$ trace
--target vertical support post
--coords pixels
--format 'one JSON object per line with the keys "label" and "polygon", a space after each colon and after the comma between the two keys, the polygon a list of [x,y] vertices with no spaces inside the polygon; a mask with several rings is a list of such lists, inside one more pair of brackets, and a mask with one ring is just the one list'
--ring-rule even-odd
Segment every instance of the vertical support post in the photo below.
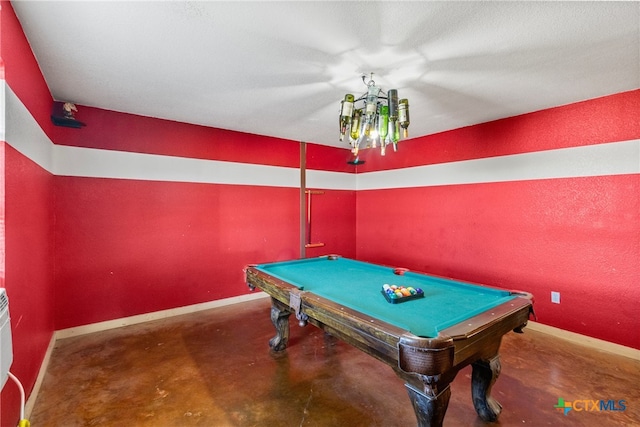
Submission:
{"label": "vertical support post", "polygon": [[306,200],[306,142],[302,141],[300,143],[300,258],[306,258],[307,223]]}

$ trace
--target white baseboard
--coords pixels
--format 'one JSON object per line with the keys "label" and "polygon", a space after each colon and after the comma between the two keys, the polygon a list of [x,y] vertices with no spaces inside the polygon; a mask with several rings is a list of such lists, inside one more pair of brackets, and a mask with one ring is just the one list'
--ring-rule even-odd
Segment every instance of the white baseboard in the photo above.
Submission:
{"label": "white baseboard", "polygon": [[267,298],[268,294],[261,292],[249,294],[182,307],[154,312],[138,315],[71,328],[56,331],[54,334],[56,340],[122,327],[175,316],[192,313],[200,311],[263,298]]}
{"label": "white baseboard", "polygon": [[557,337],[573,343],[585,346],[610,353],[640,361],[640,350],[591,337],[568,331],[536,322],[532,321],[529,321],[526,329],[529,329]]}
{"label": "white baseboard", "polygon": [[29,419],[31,415],[33,409],[40,389],[42,384],[49,364],[52,352],[55,345],[56,338],[54,333],[51,338],[50,342],[46,351],[45,356],[41,364],[40,369],[33,388],[26,401],[24,411],[26,419]]}

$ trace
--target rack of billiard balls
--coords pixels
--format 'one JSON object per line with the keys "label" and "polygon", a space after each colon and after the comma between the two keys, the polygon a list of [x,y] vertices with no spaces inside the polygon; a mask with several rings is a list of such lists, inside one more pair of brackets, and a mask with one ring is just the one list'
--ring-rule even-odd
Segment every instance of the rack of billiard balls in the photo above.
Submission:
{"label": "rack of billiard balls", "polygon": [[404,302],[415,299],[424,297],[424,292],[419,288],[414,288],[410,286],[403,286],[384,284],[382,287],[382,294],[384,295],[388,302],[393,304],[398,303]]}

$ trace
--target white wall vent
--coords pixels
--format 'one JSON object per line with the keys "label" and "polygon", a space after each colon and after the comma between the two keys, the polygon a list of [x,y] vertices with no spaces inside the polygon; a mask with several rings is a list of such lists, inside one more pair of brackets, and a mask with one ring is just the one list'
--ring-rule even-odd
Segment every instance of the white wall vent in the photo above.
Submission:
{"label": "white wall vent", "polygon": [[0,390],[4,387],[8,377],[8,373],[13,360],[11,329],[9,311],[9,303],[5,288],[0,288],[0,385],[1,383]]}

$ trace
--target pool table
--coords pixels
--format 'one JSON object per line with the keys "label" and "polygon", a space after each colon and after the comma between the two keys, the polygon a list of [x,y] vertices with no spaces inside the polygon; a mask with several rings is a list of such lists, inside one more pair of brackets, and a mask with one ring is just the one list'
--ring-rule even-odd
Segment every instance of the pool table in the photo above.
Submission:
{"label": "pool table", "polygon": [[[460,369],[472,364],[472,396],[475,409],[482,419],[489,422],[497,420],[502,406],[490,396],[490,389],[500,373],[499,349],[502,336],[511,331],[521,332],[532,313],[532,294],[504,290],[391,267],[362,262],[335,255],[245,266],[246,281],[250,289],[260,288],[272,298],[271,318],[277,333],[268,343],[274,351],[285,351],[289,335],[289,316],[294,313],[301,326],[310,323],[389,365],[404,382],[415,411],[419,426],[441,426],[446,412],[450,396],[450,384]],[[421,297],[401,301],[389,299],[383,293],[384,284],[421,289]]]}

